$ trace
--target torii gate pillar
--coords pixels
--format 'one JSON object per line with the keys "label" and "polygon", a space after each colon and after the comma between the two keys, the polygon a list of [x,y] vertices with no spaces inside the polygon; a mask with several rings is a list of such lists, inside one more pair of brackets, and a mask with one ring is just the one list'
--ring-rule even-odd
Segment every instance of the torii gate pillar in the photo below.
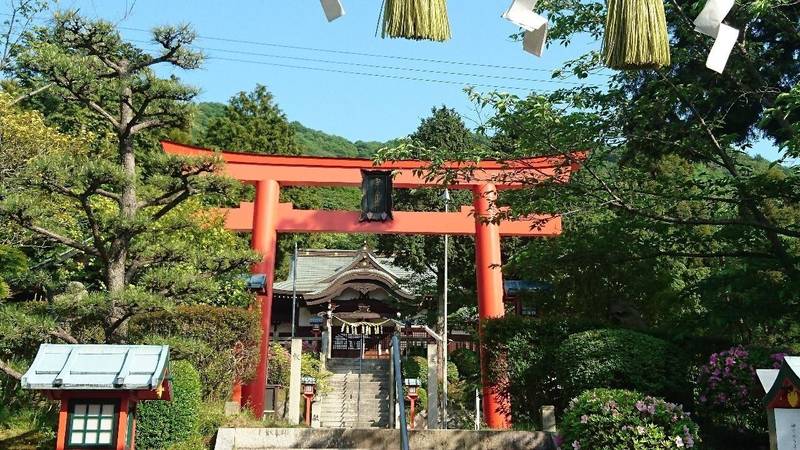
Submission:
{"label": "torii gate pillar", "polygon": [[261,333],[259,349],[259,358],[255,378],[247,387],[244,403],[249,403],[256,416],[263,416],[268,367],[274,273],[277,238],[276,223],[280,189],[278,182],[274,180],[263,180],[255,183],[256,189],[253,218],[253,227],[251,247],[262,255],[262,259],[252,267],[252,273],[259,274],[265,274],[266,278],[263,295],[259,295],[258,299],[261,311]]}
{"label": "torii gate pillar", "polygon": [[[494,221],[497,210],[495,203],[497,195],[496,187],[490,183],[473,187],[473,198],[475,213],[476,275],[479,319],[503,317],[505,311],[503,300],[503,281],[501,267],[500,229],[499,223]],[[481,327],[480,346],[481,378],[483,395],[483,414],[489,428],[502,429],[510,428],[510,407],[508,397],[497,391],[497,387],[503,384],[493,380],[488,372],[486,351]]]}

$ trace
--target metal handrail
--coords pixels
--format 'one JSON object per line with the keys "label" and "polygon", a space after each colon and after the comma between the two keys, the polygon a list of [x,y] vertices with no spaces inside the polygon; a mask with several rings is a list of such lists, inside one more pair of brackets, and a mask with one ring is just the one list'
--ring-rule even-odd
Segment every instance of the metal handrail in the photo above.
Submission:
{"label": "metal handrail", "polygon": [[398,335],[394,334],[392,338],[392,344],[393,348],[392,355],[395,380],[395,395],[398,399],[401,440],[401,450],[409,450],[409,438],[405,414],[405,405],[403,395],[403,384],[400,357],[400,344]]}

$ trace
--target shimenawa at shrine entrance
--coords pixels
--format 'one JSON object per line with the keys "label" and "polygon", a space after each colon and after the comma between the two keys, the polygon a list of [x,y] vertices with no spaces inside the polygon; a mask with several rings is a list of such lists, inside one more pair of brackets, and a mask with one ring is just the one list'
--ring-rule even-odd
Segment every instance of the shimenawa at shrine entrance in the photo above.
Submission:
{"label": "shimenawa at shrine entrance", "polygon": [[[465,207],[455,212],[420,212],[392,211],[380,221],[362,221],[362,211],[296,210],[292,204],[279,202],[280,187],[292,186],[362,187],[365,176],[372,174],[389,181],[389,188],[444,188],[438,180],[431,180],[419,174],[429,166],[423,161],[398,161],[375,165],[372,160],[361,159],[263,155],[225,151],[221,152],[169,142],[161,142],[165,151],[174,155],[211,157],[218,155],[225,162],[224,171],[227,175],[255,186],[255,201],[226,211],[226,228],[237,231],[252,231],[252,248],[262,254],[262,260],[252,267],[252,273],[266,275],[265,294],[257,296],[261,307],[261,328],[260,355],[255,378],[243,391],[241,404],[249,404],[257,418],[263,415],[267,376],[277,233],[311,233],[320,232],[442,235],[474,235],[476,244],[476,271],[479,318],[496,318],[504,315],[500,238],[504,236],[555,237],[562,232],[560,216],[539,215],[513,221],[500,221],[494,200],[498,190],[528,188],[532,180],[566,183],[586,155],[580,152],[562,155],[524,159],[504,162],[484,161],[473,166],[469,177],[463,177],[448,185],[448,189],[465,189],[473,192],[473,208]],[[483,347],[481,347],[481,372],[484,419],[489,427],[497,429],[510,428],[510,401],[497,390],[498,380],[488,379]],[[466,166],[454,164],[444,166],[452,169]]]}

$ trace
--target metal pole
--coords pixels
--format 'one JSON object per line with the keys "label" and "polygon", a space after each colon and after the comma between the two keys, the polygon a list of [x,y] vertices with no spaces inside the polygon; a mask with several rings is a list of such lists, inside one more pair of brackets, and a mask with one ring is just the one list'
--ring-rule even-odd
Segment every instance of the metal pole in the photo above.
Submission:
{"label": "metal pole", "polygon": [[401,450],[409,450],[409,440],[405,414],[405,408],[403,392],[403,385],[401,371],[400,354],[399,356],[400,346],[398,334],[394,334],[392,338],[392,344],[393,350],[392,354],[395,380],[395,389],[397,401],[399,408],[399,416],[401,440]]}
{"label": "metal pole", "polygon": [[480,410],[480,398],[479,389],[475,389],[475,430],[480,430],[480,417],[481,419]]}
{"label": "metal pole", "polygon": [[298,249],[297,240],[294,243],[294,252],[292,268],[292,314],[291,333],[291,337],[295,339],[296,301],[296,285],[297,269],[298,253]]}
{"label": "metal pole", "polygon": [[[443,370],[442,415],[442,429],[448,429],[448,414],[447,410],[448,402],[448,300],[449,266],[449,237],[446,233],[444,236],[444,263],[443,274],[444,280],[443,303],[443,334],[442,338],[443,357],[442,372]],[[445,212],[449,212],[449,204],[450,198],[449,189],[445,189]]]}
{"label": "metal pole", "polygon": [[364,347],[364,335],[362,330],[361,337],[361,346],[359,362],[358,386],[357,399],[357,416],[356,427],[359,427],[360,419],[360,409],[361,401],[360,403],[361,395],[361,379],[363,367]]}

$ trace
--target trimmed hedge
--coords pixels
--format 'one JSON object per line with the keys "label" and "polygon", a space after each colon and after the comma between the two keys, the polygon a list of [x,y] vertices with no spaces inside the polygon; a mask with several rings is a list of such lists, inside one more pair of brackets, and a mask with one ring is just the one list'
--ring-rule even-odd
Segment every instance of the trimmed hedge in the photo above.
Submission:
{"label": "trimmed hedge", "polygon": [[570,335],[556,350],[553,362],[557,379],[565,394],[570,397],[576,396],[585,390],[595,388],[617,388],[634,390],[648,394],[684,401],[686,396],[687,364],[679,349],[668,342],[645,334],[623,329],[602,329],[587,331]]}
{"label": "trimmed hedge", "polygon": [[656,398],[625,390],[601,389],[593,389],[585,392],[570,402],[570,406],[565,412],[561,427],[563,438],[562,448],[590,450],[598,449],[621,450],[670,450],[679,448],[700,449],[699,428],[683,410],[682,406]]}
{"label": "trimmed hedge", "polygon": [[141,402],[137,408],[137,421],[136,448],[159,450],[189,439],[197,435],[201,400],[201,384],[200,377],[196,369],[187,361],[179,360],[171,362],[170,375],[172,379],[173,396],[171,401],[154,400]]}
{"label": "trimmed hedge", "polygon": [[563,393],[553,373],[554,353],[563,340],[573,333],[591,329],[597,325],[593,322],[559,319],[539,319],[510,315],[503,318],[482,321],[483,333],[490,375],[493,379],[508,380],[499,386],[500,390],[508,394],[511,398],[512,413],[516,424],[536,429],[541,426],[540,422],[539,407],[550,404],[555,405],[565,404],[570,397],[563,398]]}
{"label": "trimmed hedge", "polygon": [[140,314],[132,318],[129,324],[128,339],[133,343],[164,344],[170,345],[172,355],[177,359],[186,359],[196,367],[202,367],[202,377],[204,396],[212,398],[227,398],[232,380],[237,377],[245,381],[253,376],[258,357],[258,344],[260,336],[259,311],[240,308],[220,307],[206,305],[193,305],[189,306],[179,306],[172,309]]}

